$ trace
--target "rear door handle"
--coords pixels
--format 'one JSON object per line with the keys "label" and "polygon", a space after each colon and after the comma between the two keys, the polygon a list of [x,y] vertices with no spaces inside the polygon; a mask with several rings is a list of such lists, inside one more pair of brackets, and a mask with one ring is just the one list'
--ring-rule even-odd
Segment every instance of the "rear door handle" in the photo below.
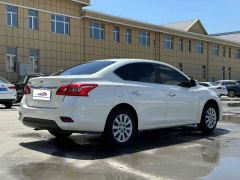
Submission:
{"label": "rear door handle", "polygon": [[177,96],[171,92],[172,93],[167,93],[168,96],[172,97]]}
{"label": "rear door handle", "polygon": [[135,91],[133,92],[131,93],[138,96],[142,94],[142,92],[137,91]]}

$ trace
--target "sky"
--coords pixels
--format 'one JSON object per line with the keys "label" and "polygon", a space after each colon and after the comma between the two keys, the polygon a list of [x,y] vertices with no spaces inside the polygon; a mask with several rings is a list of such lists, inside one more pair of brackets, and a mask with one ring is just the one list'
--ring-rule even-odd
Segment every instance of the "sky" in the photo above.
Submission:
{"label": "sky", "polygon": [[240,31],[240,0],[91,0],[92,6],[85,8],[97,11],[123,17],[150,23],[161,25],[162,24],[187,20],[200,19],[203,25],[209,34],[236,31]]}

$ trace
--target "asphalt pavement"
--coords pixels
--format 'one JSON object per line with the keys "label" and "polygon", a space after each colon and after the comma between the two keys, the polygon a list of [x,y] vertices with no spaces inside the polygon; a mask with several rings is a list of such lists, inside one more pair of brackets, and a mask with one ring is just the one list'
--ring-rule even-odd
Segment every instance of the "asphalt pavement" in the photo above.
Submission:
{"label": "asphalt pavement", "polygon": [[101,135],[93,134],[75,134],[64,140],[57,139],[52,136],[46,131],[34,131],[33,129],[23,126],[18,120],[18,104],[14,105],[12,109],[6,109],[0,104],[0,180],[66,180],[128,180],[157,179],[224,179],[239,179],[240,175],[239,169],[240,165],[240,99],[236,98],[232,99],[225,97],[222,101],[224,115],[223,120],[219,122],[216,130],[210,134],[204,134],[199,131],[196,126],[187,126],[149,131],[141,132],[136,136],[136,140],[129,146],[122,148],[114,148],[107,145],[103,140]]}

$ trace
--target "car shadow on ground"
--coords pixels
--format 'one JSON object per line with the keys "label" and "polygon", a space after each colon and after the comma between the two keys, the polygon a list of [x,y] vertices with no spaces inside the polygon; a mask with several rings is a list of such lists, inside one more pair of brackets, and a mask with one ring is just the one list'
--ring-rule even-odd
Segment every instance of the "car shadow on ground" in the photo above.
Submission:
{"label": "car shadow on ground", "polygon": [[186,126],[182,127],[172,128],[140,132],[137,134],[133,143],[125,147],[118,148],[107,145],[100,135],[93,134],[91,135],[81,135],[71,136],[70,138],[62,139],[53,138],[31,142],[25,143],[20,143],[20,146],[32,150],[51,155],[61,157],[86,160],[102,159],[107,158],[130,154],[153,149],[169,146],[182,144],[199,140],[206,139],[214,141],[214,138],[220,136],[230,133],[230,131],[228,130],[217,128],[213,133],[207,134],[202,133],[198,130],[196,126]]}

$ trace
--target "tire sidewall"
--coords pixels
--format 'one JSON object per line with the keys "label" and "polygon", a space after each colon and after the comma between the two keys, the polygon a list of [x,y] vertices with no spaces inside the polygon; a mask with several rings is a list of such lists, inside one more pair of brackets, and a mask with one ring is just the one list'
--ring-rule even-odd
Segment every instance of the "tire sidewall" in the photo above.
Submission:
{"label": "tire sidewall", "polygon": [[[114,111],[109,117],[107,121],[104,133],[104,137],[108,140],[108,142],[115,146],[125,146],[131,142],[132,142],[133,139],[136,132],[136,124],[134,118],[131,113],[130,114],[127,110],[121,109]],[[132,123],[132,129],[133,127],[132,133],[129,139],[125,142],[120,142],[116,140],[113,134],[112,129],[114,121],[120,114],[125,114],[131,119]]]}
{"label": "tire sidewall", "polygon": [[[211,132],[216,128],[218,120],[219,120],[219,116],[216,106],[212,104],[207,104],[204,108],[201,119],[201,121],[200,125],[202,129],[202,131],[207,132]],[[216,112],[216,115],[217,117],[215,126],[213,128],[209,128],[206,123],[206,114],[209,108],[213,108]]]}

